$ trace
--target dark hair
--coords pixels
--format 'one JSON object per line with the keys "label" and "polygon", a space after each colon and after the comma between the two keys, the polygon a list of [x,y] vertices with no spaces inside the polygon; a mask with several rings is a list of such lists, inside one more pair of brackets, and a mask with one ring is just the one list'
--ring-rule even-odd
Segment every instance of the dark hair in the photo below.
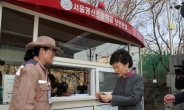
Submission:
{"label": "dark hair", "polygon": [[65,82],[61,82],[61,85],[64,87],[68,88],[68,84]]}
{"label": "dark hair", "polygon": [[5,63],[6,62],[0,59],[0,65],[2,65],[2,67]]}
{"label": "dark hair", "polygon": [[48,76],[52,84],[53,83],[55,82],[55,76],[53,74],[49,74]]}
{"label": "dark hair", "polygon": [[112,65],[116,62],[120,62],[125,65],[125,64],[129,63],[129,68],[131,68],[133,64],[132,58],[129,53],[129,52],[123,49],[118,49],[120,50],[115,51],[112,55],[110,59],[110,65]]}
{"label": "dark hair", "polygon": [[44,48],[42,49],[46,50],[50,49],[47,47],[34,47],[34,49],[30,49],[26,51],[24,58],[24,61],[29,61],[27,60],[33,59],[34,56],[39,56],[39,54],[40,48]]}
{"label": "dark hair", "polygon": [[34,50],[32,49],[28,49],[30,50],[27,50],[24,56],[24,61],[28,61],[28,60],[33,58],[35,56],[33,54]]}

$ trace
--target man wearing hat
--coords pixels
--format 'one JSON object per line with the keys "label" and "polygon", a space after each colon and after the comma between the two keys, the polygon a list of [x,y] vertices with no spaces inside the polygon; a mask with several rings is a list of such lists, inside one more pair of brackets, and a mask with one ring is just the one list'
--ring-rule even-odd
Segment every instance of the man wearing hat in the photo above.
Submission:
{"label": "man wearing hat", "polygon": [[12,95],[9,110],[51,110],[51,102],[52,104],[51,95],[51,88],[50,83],[48,77],[48,73],[49,73],[45,67],[45,65],[52,64],[55,53],[62,54],[63,52],[62,50],[55,46],[55,42],[52,38],[45,36],[41,36],[37,38],[36,42],[31,42],[26,45],[25,48],[28,49],[25,55],[24,59],[26,62],[22,65],[20,67],[16,73],[14,80]]}

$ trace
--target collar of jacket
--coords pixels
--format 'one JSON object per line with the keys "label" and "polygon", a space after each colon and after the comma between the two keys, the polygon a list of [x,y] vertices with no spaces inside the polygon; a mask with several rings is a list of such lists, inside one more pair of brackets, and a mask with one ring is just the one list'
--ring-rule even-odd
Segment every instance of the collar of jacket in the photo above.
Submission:
{"label": "collar of jacket", "polygon": [[132,70],[130,72],[123,76],[123,78],[126,78],[132,76],[135,72],[136,71]]}
{"label": "collar of jacket", "polygon": [[41,67],[45,70],[47,70],[44,66],[43,64],[37,56],[33,56],[35,57],[33,59],[38,62]]}

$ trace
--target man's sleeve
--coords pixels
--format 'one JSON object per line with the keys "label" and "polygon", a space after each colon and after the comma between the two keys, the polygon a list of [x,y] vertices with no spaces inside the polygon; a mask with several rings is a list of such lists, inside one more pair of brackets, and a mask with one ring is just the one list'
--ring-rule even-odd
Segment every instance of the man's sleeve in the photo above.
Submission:
{"label": "man's sleeve", "polygon": [[39,73],[35,71],[37,70],[36,69],[35,66],[31,64],[27,64],[22,70],[20,86],[19,87],[18,100],[19,98],[18,106],[18,110],[33,110],[35,107],[34,103],[34,99],[36,94],[36,88],[38,83],[38,79],[37,77]]}
{"label": "man's sleeve", "polygon": [[138,103],[142,97],[144,90],[143,78],[141,77],[139,77],[139,79],[138,77],[134,83],[131,94],[129,96],[113,95],[112,96],[112,100],[111,105],[114,106],[125,106],[134,105]]}
{"label": "man's sleeve", "polygon": [[175,98],[175,102],[172,104],[176,105],[180,103],[184,102],[184,92],[181,93],[175,94],[174,93]]}

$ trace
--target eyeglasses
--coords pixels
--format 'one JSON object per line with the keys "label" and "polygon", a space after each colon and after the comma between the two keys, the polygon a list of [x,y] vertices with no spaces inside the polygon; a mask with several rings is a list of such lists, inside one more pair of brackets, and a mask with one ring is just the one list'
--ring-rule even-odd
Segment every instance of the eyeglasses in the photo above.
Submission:
{"label": "eyeglasses", "polygon": [[49,48],[49,51],[50,49],[53,53],[54,55],[56,53],[56,49]]}

